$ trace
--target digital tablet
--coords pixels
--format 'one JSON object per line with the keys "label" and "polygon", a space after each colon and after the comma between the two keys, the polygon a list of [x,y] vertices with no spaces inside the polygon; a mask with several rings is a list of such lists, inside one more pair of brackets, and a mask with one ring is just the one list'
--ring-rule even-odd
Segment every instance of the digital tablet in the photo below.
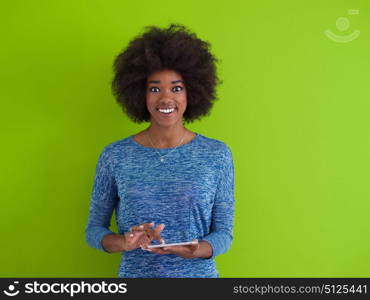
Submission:
{"label": "digital tablet", "polygon": [[191,244],[195,245],[198,244],[198,241],[192,241],[190,242],[173,243],[166,244],[150,245],[147,246],[148,249],[152,248],[169,247],[173,246],[188,245],[193,245]]}

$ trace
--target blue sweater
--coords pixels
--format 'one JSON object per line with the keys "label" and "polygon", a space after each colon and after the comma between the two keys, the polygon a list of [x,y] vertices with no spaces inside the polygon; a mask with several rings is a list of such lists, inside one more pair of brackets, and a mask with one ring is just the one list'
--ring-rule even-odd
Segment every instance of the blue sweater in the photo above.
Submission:
{"label": "blue sweater", "polygon": [[[134,140],[133,135],[110,144],[104,148],[98,159],[90,205],[87,227],[85,233],[87,243],[92,247],[108,253],[102,246],[101,241],[106,234],[115,233],[110,230],[112,213],[115,210],[118,233],[122,234],[129,231],[131,226],[153,221],[156,226],[162,223],[166,225],[161,234],[166,243],[186,242],[195,239],[206,241],[211,245],[213,252],[211,257],[186,259],[172,254],[161,255],[146,251],[140,248],[122,253],[118,273],[119,278],[144,277],[219,277],[214,258],[230,249],[233,236],[234,196],[234,170],[232,154],[228,146],[223,142],[209,138],[197,133],[195,138],[189,142],[176,148],[156,149],[141,145]],[[168,154],[161,163],[159,153],[163,155]],[[158,244],[158,240],[151,243]]]}

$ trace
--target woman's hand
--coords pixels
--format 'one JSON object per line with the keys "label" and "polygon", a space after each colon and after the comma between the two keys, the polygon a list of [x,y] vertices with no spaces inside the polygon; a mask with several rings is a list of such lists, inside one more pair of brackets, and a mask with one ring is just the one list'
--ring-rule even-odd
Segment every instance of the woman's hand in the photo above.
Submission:
{"label": "woman's hand", "polygon": [[196,258],[195,253],[198,249],[200,244],[196,238],[194,241],[198,242],[197,244],[185,245],[179,246],[175,246],[156,248],[151,248],[143,247],[143,250],[145,250],[158,254],[173,254],[179,256],[183,258]]}
{"label": "woman's hand", "polygon": [[142,248],[147,246],[153,239],[158,239],[162,244],[165,241],[161,238],[160,233],[164,228],[164,224],[160,224],[155,229],[150,229],[154,227],[154,223],[146,223],[131,227],[130,232],[124,233],[124,251],[130,251],[140,247]]}
{"label": "woman's hand", "polygon": [[153,239],[160,241],[158,242],[163,243],[165,242],[163,238],[161,237],[160,232],[162,232],[165,226],[164,224],[161,224],[156,227],[157,228],[151,229],[154,227],[154,223],[153,222],[151,223],[145,223],[141,225],[132,227],[131,230],[132,231],[145,231],[150,241],[155,240]]}

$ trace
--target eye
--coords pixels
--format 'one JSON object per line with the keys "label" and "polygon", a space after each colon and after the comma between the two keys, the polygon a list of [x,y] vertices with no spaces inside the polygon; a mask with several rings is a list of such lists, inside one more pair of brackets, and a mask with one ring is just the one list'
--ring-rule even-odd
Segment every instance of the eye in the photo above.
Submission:
{"label": "eye", "polygon": [[159,91],[159,88],[157,87],[151,87],[148,89],[152,92],[156,92]]}
{"label": "eye", "polygon": [[178,92],[183,90],[184,88],[180,86],[175,86],[173,89],[173,91]]}

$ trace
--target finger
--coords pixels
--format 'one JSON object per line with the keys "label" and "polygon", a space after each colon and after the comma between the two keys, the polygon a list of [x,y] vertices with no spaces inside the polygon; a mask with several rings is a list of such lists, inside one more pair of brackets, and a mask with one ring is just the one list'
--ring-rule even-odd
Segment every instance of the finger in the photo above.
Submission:
{"label": "finger", "polygon": [[145,244],[141,244],[139,245],[141,249],[145,251],[149,251],[152,252],[152,249],[148,248]]}
{"label": "finger", "polygon": [[162,251],[162,254],[172,254],[177,253],[172,249],[171,248],[173,247],[164,247],[160,249],[164,249]]}
{"label": "finger", "polygon": [[165,227],[165,225],[164,224],[160,224],[156,227],[155,227],[153,231],[156,233],[160,233]]}
{"label": "finger", "polygon": [[149,223],[145,223],[131,227],[130,232],[133,234],[137,233],[135,232],[140,232],[144,231],[149,239],[151,240],[156,239],[164,243],[164,241],[157,232],[161,231],[164,227],[162,223],[162,226],[158,225],[156,229],[158,231],[156,232],[151,228],[154,228],[155,223],[153,222]]}
{"label": "finger", "polygon": [[151,251],[152,249],[152,253],[161,254],[169,254],[168,252],[160,248],[150,248]]}
{"label": "finger", "polygon": [[138,231],[142,231],[144,227],[141,227],[141,225],[136,225],[138,226],[133,226],[130,228],[130,232],[133,233]]}
{"label": "finger", "polygon": [[183,246],[171,246],[169,247],[163,247],[163,248],[166,252],[175,254],[176,253],[182,252],[184,250]]}
{"label": "finger", "polygon": [[151,228],[147,227],[146,226],[145,231],[148,237],[149,238],[153,239],[154,237],[153,230]]}
{"label": "finger", "polygon": [[140,226],[132,226],[129,231],[131,237],[143,231],[144,230],[140,229]]}
{"label": "finger", "polygon": [[147,232],[145,229],[144,225],[140,225],[136,226],[132,226],[130,229],[130,235],[129,235],[131,238],[140,237]]}
{"label": "finger", "polygon": [[150,252],[153,250],[147,247],[148,245],[144,243],[141,243],[140,246],[141,249],[146,251],[150,251]]}
{"label": "finger", "polygon": [[146,223],[142,224],[143,228],[143,229],[147,234],[149,238],[153,239],[154,237],[153,232],[154,222],[150,222],[152,223]]}
{"label": "finger", "polygon": [[150,242],[150,240],[145,236],[141,238],[139,242],[140,244],[145,246],[146,247]]}
{"label": "finger", "polygon": [[148,230],[149,231],[153,229],[150,229],[154,227],[154,222],[150,222],[152,223],[144,223],[139,226],[143,226],[144,231],[145,230]]}
{"label": "finger", "polygon": [[199,241],[200,240],[196,239],[193,241],[197,243],[194,245],[193,245],[195,249],[194,250],[194,251],[198,249],[200,246]]}
{"label": "finger", "polygon": [[[159,241],[161,245],[162,244],[165,244],[165,241],[160,235],[155,238],[155,239]],[[152,240],[154,239],[153,237]]]}
{"label": "finger", "polygon": [[[160,234],[160,232],[162,232],[165,227],[165,225],[163,224],[158,225],[156,228],[153,229],[153,238],[161,242],[161,243],[164,243],[164,240],[162,238]],[[163,240],[163,242],[161,241]]]}
{"label": "finger", "polygon": [[132,238],[131,236],[131,242],[133,243],[137,243],[145,234],[145,232],[135,232],[133,236]]}
{"label": "finger", "polygon": [[145,229],[151,229],[149,228],[154,227],[154,222],[150,222],[152,223],[145,223],[141,224],[143,225]]}
{"label": "finger", "polygon": [[189,252],[189,250],[192,252],[194,252],[190,249],[189,249],[188,245],[183,245],[185,246],[180,245],[179,246],[175,246],[165,247],[161,248],[168,254],[176,254],[176,255],[184,253]]}

